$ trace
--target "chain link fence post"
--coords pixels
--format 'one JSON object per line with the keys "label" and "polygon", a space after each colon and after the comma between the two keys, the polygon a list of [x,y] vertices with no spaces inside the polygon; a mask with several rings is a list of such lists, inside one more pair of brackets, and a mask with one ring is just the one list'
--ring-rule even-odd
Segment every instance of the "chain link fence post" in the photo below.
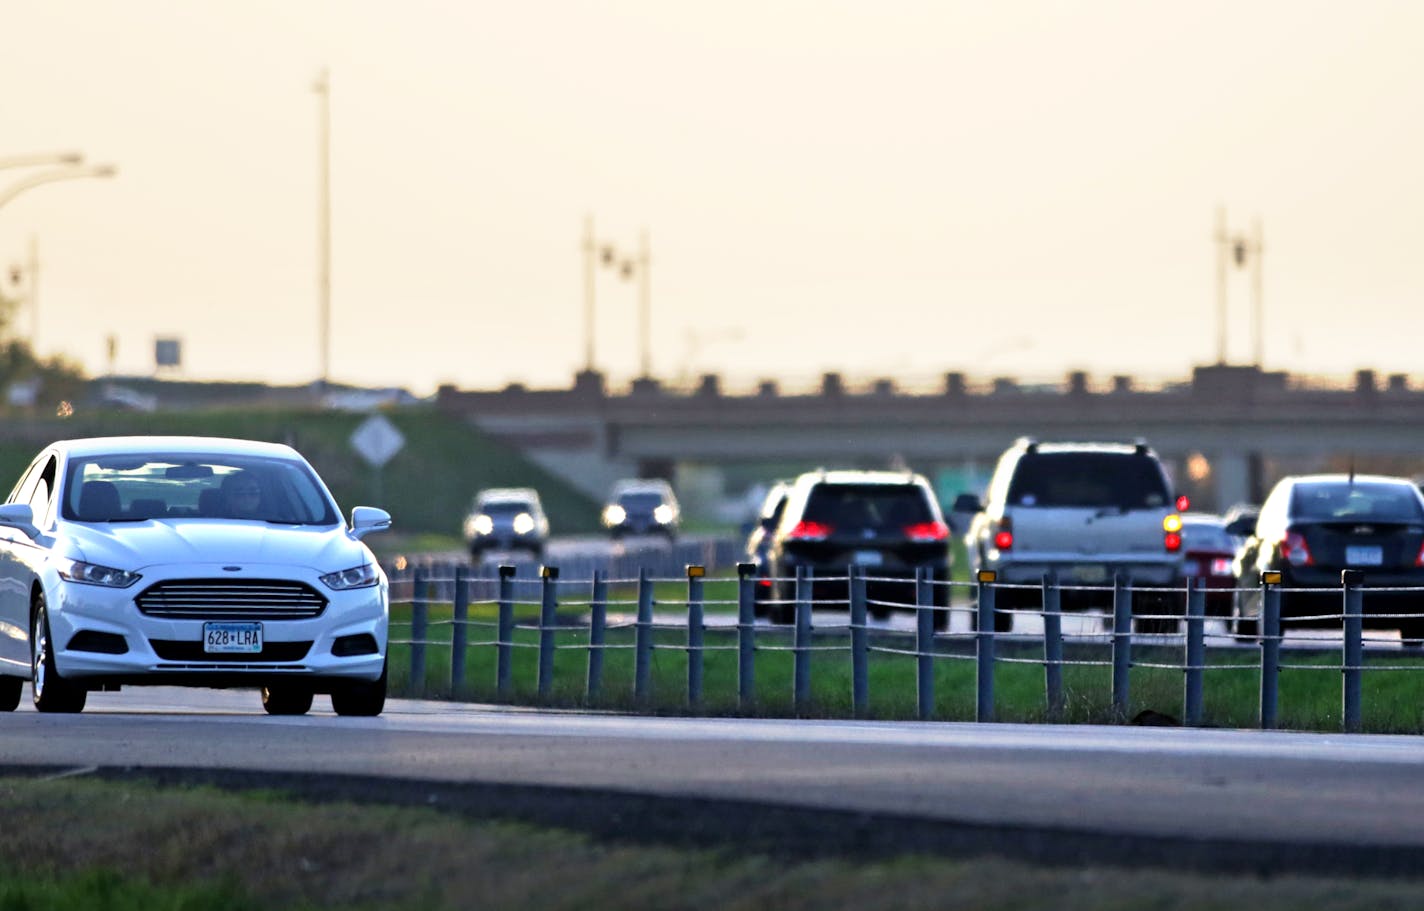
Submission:
{"label": "chain link fence post", "polygon": [[1206,591],[1195,578],[1187,577],[1187,595],[1184,696],[1184,725],[1189,726],[1199,726],[1202,720],[1203,708],[1203,688],[1205,655],[1204,626]]}
{"label": "chain link fence post", "polygon": [[852,676],[852,695],[853,717],[862,718],[868,716],[868,640],[867,617],[867,588],[864,569],[853,565],[850,569],[850,625]]}
{"label": "chain link fence post", "polygon": [[814,580],[813,574],[807,567],[797,566],[795,592],[796,603],[795,608],[793,688],[793,698],[795,709],[798,715],[809,708],[811,671],[810,658],[812,603]]}
{"label": "chain link fence post", "polygon": [[994,720],[994,708],[995,614],[995,591],[996,573],[991,570],[980,570],[977,576],[976,677],[976,722],[990,722]]}
{"label": "chain link fence post", "polygon": [[497,606],[498,614],[497,637],[496,688],[499,697],[506,700],[512,695],[512,658],[514,625],[513,620],[513,593],[516,568],[512,565],[504,564],[498,567],[498,583]]}
{"label": "chain link fence post", "polygon": [[605,570],[594,570],[590,606],[590,633],[586,688],[586,701],[591,704],[595,703],[601,696],[604,650],[606,640],[607,580]]}
{"label": "chain link fence post", "polygon": [[1260,707],[1259,716],[1261,729],[1275,729],[1277,722],[1281,638],[1280,591],[1281,572],[1277,571],[1264,571],[1261,576],[1262,603]]}
{"label": "chain link fence post", "polygon": [[541,700],[547,698],[552,686],[556,643],[557,615],[557,593],[556,589],[559,572],[558,567],[544,566],[540,569],[541,577],[541,608],[539,629],[538,680],[538,693]]}
{"label": "chain link fence post", "polygon": [[638,597],[637,618],[635,626],[635,649],[634,694],[635,701],[641,705],[646,705],[651,699],[651,654],[653,647],[653,583],[646,568],[640,568],[638,574]]}
{"label": "chain link fence post", "polygon": [[705,566],[690,564],[685,567],[688,582],[687,659],[687,693],[688,709],[695,711],[700,709],[702,703],[704,639],[704,584]]}
{"label": "chain link fence post", "polygon": [[1129,693],[1131,658],[1132,606],[1132,591],[1130,583],[1120,574],[1114,576],[1113,601],[1112,666],[1112,707],[1117,721],[1126,721],[1129,711]]}
{"label": "chain link fence post", "polygon": [[1358,733],[1361,729],[1362,670],[1363,664],[1363,592],[1364,574],[1359,570],[1342,570],[1342,579],[1344,617],[1343,672],[1342,700],[1343,704],[1343,724],[1345,732]]}
{"label": "chain link fence post", "polygon": [[744,713],[755,706],[755,630],[756,626],[755,587],[757,583],[755,578],[756,566],[750,563],[739,563],[737,567],[738,577],[738,707]]}
{"label": "chain link fence post", "polygon": [[427,611],[428,586],[426,570],[422,568],[417,568],[413,577],[410,660],[410,681],[412,692],[420,697],[425,694],[426,682],[425,678],[426,666],[425,641],[427,636]]}

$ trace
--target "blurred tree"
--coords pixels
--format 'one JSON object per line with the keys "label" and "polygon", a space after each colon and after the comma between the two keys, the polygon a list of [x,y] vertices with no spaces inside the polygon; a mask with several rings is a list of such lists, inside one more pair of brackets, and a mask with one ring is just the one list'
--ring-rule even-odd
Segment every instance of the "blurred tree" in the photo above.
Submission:
{"label": "blurred tree", "polygon": [[61,356],[54,356],[46,360],[39,359],[33,351],[29,341],[17,337],[14,332],[15,317],[20,300],[7,296],[0,290],[0,396],[0,409],[8,409],[10,405],[10,390],[18,383],[37,382],[37,394],[33,405],[35,409],[57,407],[62,400],[72,402],[83,393],[88,380],[79,365]]}

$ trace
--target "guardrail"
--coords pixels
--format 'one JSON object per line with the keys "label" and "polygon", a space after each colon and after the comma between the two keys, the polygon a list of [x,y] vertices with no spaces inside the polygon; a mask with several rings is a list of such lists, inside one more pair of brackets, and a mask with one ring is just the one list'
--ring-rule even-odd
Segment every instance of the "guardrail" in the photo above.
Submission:
{"label": "guardrail", "polygon": [[[1358,571],[1345,571],[1339,589],[1285,589],[1270,575],[1259,589],[1230,589],[1261,594],[1262,611],[1256,633],[1214,633],[1212,646],[1242,659],[1207,663],[1206,589],[1191,583],[1176,590],[1178,609],[1162,613],[1133,612],[1133,586],[1121,577],[1110,586],[1068,586],[1046,576],[1039,586],[999,584],[989,572],[973,583],[938,580],[922,569],[913,580],[882,577],[853,566],[843,576],[814,577],[803,569],[794,578],[760,579],[750,564],[739,564],[737,578],[714,581],[735,590],[736,598],[707,599],[705,565],[687,564],[678,576],[656,575],[645,565],[625,577],[601,568],[571,579],[558,568],[505,565],[484,572],[464,566],[418,567],[392,578],[392,601],[410,603],[410,622],[405,628],[393,623],[391,645],[409,648],[409,678],[418,693],[424,688],[428,648],[449,648],[451,693],[464,689],[467,659],[475,648],[495,650],[495,695],[506,701],[513,696],[514,651],[537,649],[537,698],[546,700],[552,692],[555,652],[572,649],[587,653],[582,698],[593,705],[604,695],[604,655],[612,649],[633,651],[632,696],[634,704],[650,705],[653,651],[673,649],[686,655],[685,709],[695,713],[703,707],[704,655],[714,651],[736,651],[737,708],[749,711],[757,706],[757,654],[782,651],[792,655],[792,703],[798,715],[811,707],[812,656],[830,651],[848,655],[853,715],[866,718],[870,702],[870,657],[878,654],[914,660],[917,715],[926,721],[935,717],[937,661],[974,661],[975,720],[995,721],[995,665],[1040,665],[1047,719],[1058,720],[1064,709],[1063,669],[1076,666],[1111,668],[1111,703],[1115,719],[1127,722],[1132,668],[1181,670],[1184,725],[1202,725],[1207,675],[1224,670],[1256,670],[1260,679],[1257,723],[1264,729],[1276,728],[1280,701],[1279,676],[1283,670],[1335,671],[1341,673],[1341,724],[1345,732],[1360,731],[1364,674],[1382,671],[1424,671],[1424,663],[1367,663],[1366,656],[1424,656],[1418,647],[1400,649],[1395,638],[1366,636],[1364,604],[1364,579]],[[1339,664],[1301,664],[1282,657],[1322,650],[1321,644],[1290,643],[1282,633],[1281,598],[1290,592],[1339,594],[1341,611],[1294,619],[1329,624],[1342,631]],[[1003,611],[1042,622],[1042,637],[995,631],[996,593],[1002,589],[1040,590],[1043,608]],[[1064,632],[1063,618],[1082,614],[1061,610],[1062,595],[1089,591],[1111,598],[1111,609],[1099,631]],[[914,612],[913,633],[872,626],[868,616],[894,609]],[[866,597],[877,582],[913,587],[913,601],[893,601]],[[794,605],[794,623],[779,626],[758,618],[758,606]],[[812,600],[813,583],[846,583],[848,598]],[[707,608],[736,609],[735,624],[708,625]],[[1418,594],[1417,612],[1388,615],[1405,620],[1424,617],[1424,589],[1390,589]],[[757,597],[768,583],[793,591],[790,598]],[[492,605],[493,620],[472,619],[472,605]],[[968,615],[968,630],[945,621],[936,614]],[[678,608],[676,623],[655,615],[655,606]],[[516,623],[516,609],[538,612],[536,622]],[[846,619],[828,622],[812,613],[833,608]],[[631,630],[631,642],[609,642],[612,630]],[[1177,632],[1134,632],[1134,620],[1154,631],[1176,623]],[[686,634],[677,644],[656,641],[656,633]],[[580,632],[581,643],[558,642],[560,633]],[[610,598],[610,588],[633,589],[632,598]],[[432,638],[432,627],[449,625],[449,638]],[[432,608],[449,607],[449,618],[432,619]],[[1171,648],[1181,648],[1180,661],[1161,659]],[[1041,639],[1041,652],[1031,656],[1022,653]],[[999,653],[1003,643],[1013,643],[1017,654]],[[469,633],[481,630],[489,637],[471,642]],[[677,587],[676,600],[666,598],[667,586]],[[1075,657],[1065,657],[1065,645],[1076,649]],[[518,630],[537,641],[518,641]],[[617,617],[620,610],[631,610],[631,619]],[[948,600],[935,589],[950,588]],[[956,604],[955,592],[969,596]]]}

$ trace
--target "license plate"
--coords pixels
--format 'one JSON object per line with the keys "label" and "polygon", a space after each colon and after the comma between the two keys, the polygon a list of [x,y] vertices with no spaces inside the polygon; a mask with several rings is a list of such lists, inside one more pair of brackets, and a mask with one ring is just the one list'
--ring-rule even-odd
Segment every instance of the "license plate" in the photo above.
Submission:
{"label": "license plate", "polygon": [[882,564],[883,555],[878,551],[855,551],[852,557],[852,563],[857,566],[868,567],[878,566]]}
{"label": "license plate", "polygon": [[1377,566],[1382,564],[1382,546],[1347,546],[1346,551],[1346,563],[1355,566]]}
{"label": "license plate", "polygon": [[203,627],[204,652],[209,653],[260,653],[263,648],[263,635],[262,624],[257,622],[206,622]]}
{"label": "license plate", "polygon": [[1077,565],[1072,568],[1072,577],[1075,581],[1083,583],[1099,583],[1107,581],[1107,568],[1102,565]]}

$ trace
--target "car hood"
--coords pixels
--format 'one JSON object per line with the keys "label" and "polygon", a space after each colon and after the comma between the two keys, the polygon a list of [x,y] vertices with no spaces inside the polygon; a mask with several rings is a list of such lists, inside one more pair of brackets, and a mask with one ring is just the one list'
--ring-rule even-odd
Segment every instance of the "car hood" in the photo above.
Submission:
{"label": "car hood", "polygon": [[342,526],[328,527],[271,525],[261,522],[217,522],[210,520],[148,520],[140,522],[85,525],[71,523],[65,530],[73,556],[84,561],[133,571],[173,563],[280,564],[308,567],[320,573],[349,568],[373,559],[364,544],[349,537]]}

